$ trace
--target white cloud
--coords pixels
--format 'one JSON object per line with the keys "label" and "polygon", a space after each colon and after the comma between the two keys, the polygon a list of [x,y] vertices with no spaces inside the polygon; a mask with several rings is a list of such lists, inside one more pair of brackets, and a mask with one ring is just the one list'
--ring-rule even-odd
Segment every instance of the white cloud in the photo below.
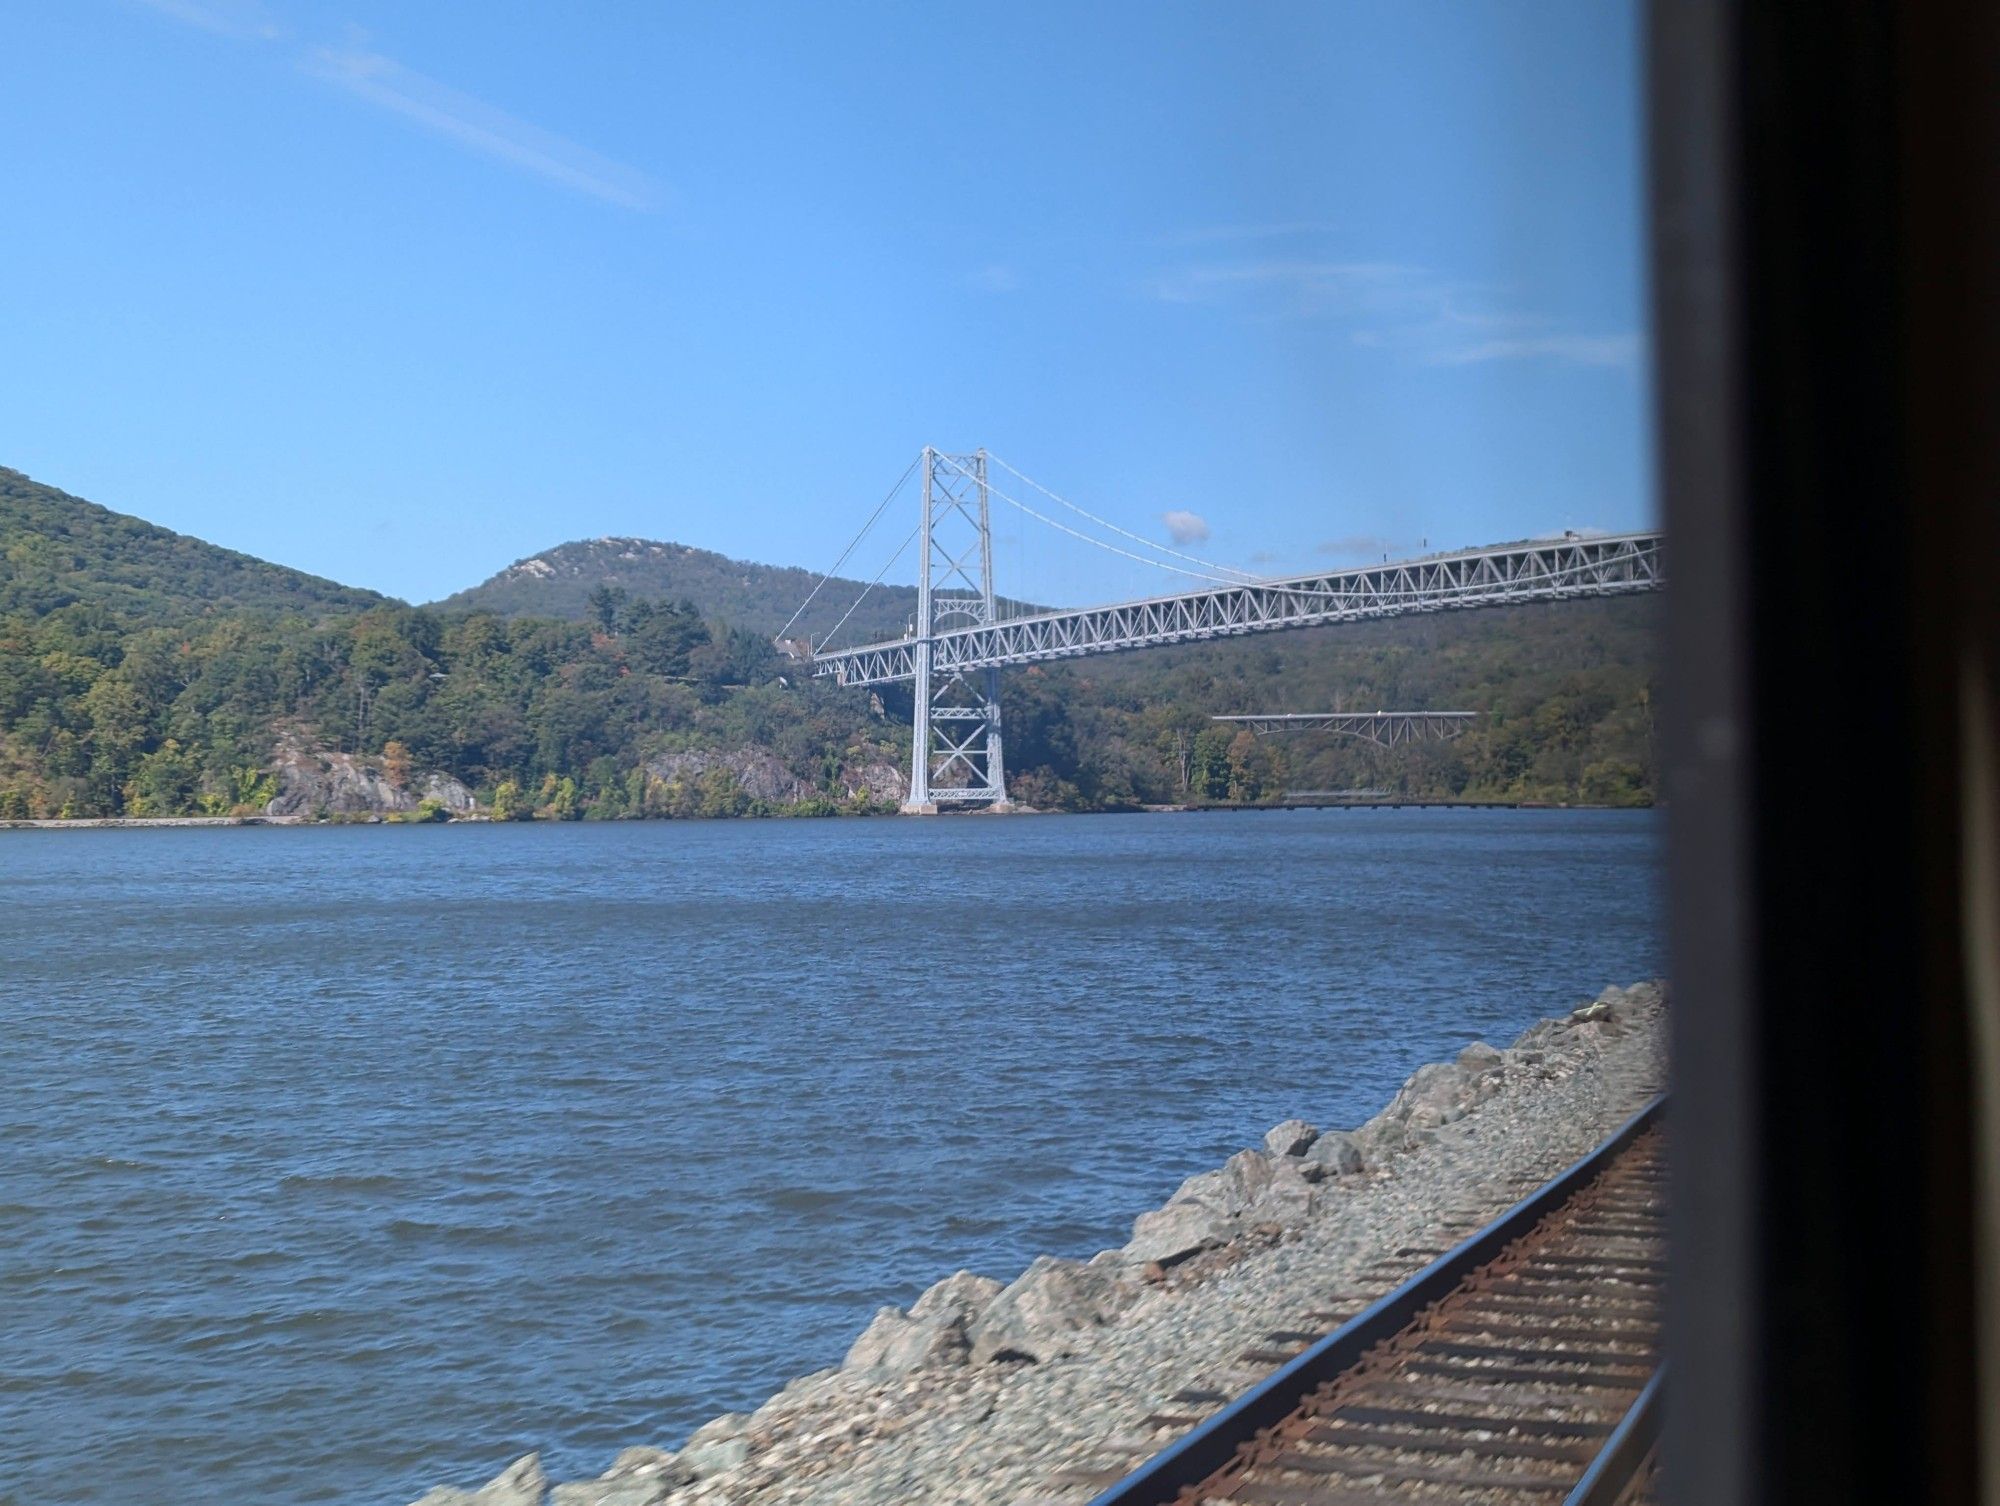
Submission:
{"label": "white cloud", "polygon": [[1161,520],[1174,544],[1185,544],[1206,541],[1211,536],[1211,530],[1206,520],[1198,514],[1184,510],[1168,510],[1161,515]]}
{"label": "white cloud", "polygon": [[980,291],[993,294],[1005,294],[1017,291],[1021,285],[1020,275],[1012,266],[994,262],[979,269],[970,277],[971,286]]}
{"label": "white cloud", "polygon": [[[1460,366],[1524,360],[1590,367],[1631,369],[1642,353],[1641,337],[1631,332],[1589,333],[1565,329],[1547,315],[1510,308],[1490,290],[1454,282],[1426,269],[1393,262],[1339,261],[1307,257],[1189,263],[1154,275],[1145,286],[1154,299],[1173,304],[1236,307],[1253,316],[1289,321],[1316,320],[1347,324],[1349,342],[1423,365]],[[1272,236],[1308,227],[1261,227]],[[1260,233],[1259,227],[1245,227],[1242,239]]]}
{"label": "white cloud", "polygon": [[[602,156],[360,45],[314,47],[296,56],[302,71],[471,149],[576,192],[627,208],[644,211],[655,207],[660,196],[657,185],[642,172]],[[286,36],[260,0],[136,0],[141,5],[188,26],[233,39],[277,43]]]}
{"label": "white cloud", "polygon": [[302,61],[306,71],[361,99],[412,121],[459,144],[564,187],[636,211],[655,207],[657,187],[643,174],[506,113],[381,54],[359,49],[317,48]]}

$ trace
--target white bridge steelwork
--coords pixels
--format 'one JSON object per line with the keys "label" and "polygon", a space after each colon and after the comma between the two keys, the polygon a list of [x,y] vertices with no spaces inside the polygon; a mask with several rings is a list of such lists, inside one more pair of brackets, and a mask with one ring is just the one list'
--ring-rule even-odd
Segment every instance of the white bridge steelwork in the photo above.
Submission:
{"label": "white bridge steelwork", "polygon": [[1260,736],[1291,732],[1328,732],[1355,737],[1385,747],[1424,741],[1450,741],[1462,735],[1479,713],[1467,711],[1415,712],[1377,711],[1373,712],[1284,713],[1221,715],[1211,717],[1214,721],[1241,725]]}
{"label": "white bridge steelwork", "polygon": [[958,673],[1254,633],[1485,606],[1631,594],[1657,589],[1665,583],[1660,533],[1633,533],[1500,546],[1287,579],[1208,587],[1178,594],[1092,608],[1061,610],[813,655],[813,673],[849,686],[915,680],[920,653],[927,648],[932,673]]}
{"label": "white bridge steelwork", "polygon": [[[1509,544],[1285,579],[1221,582],[1186,592],[1092,608],[1045,611],[1003,620],[994,588],[989,507],[994,494],[1039,517],[990,485],[986,451],[956,456],[928,447],[921,454],[920,566],[918,611],[910,632],[901,640],[812,653],[812,673],[850,687],[914,682],[912,782],[904,810],[935,813],[940,802],[1007,808],[997,671],[1005,667],[1264,632],[1476,607],[1632,594],[1664,585],[1661,534],[1639,533]],[[1057,521],[1062,532],[1086,536]]]}

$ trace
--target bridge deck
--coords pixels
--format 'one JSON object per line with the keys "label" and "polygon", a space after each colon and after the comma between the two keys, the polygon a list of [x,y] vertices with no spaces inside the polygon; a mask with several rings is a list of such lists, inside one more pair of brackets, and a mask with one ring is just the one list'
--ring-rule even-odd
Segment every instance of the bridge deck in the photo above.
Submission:
{"label": "bridge deck", "polygon": [[[1246,634],[1484,606],[1629,594],[1657,589],[1665,582],[1661,535],[1654,532],[1506,545],[1293,578],[1214,587],[1133,602],[1039,614],[934,634],[930,639],[931,673],[937,676]],[[920,637],[816,654],[812,673],[847,685],[870,685],[915,679]]]}

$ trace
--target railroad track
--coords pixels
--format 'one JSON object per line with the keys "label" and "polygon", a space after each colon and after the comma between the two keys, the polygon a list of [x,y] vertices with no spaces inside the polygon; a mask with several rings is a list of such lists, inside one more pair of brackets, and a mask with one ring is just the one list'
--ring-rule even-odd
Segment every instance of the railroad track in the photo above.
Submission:
{"label": "railroad track", "polygon": [[1091,1506],[1411,1506],[1608,1506],[1650,1500],[1658,1422],[1660,1310],[1665,1278],[1665,1165],[1661,1098],[1632,1119],[1598,1150],[1328,1335],[1093,1500]]}

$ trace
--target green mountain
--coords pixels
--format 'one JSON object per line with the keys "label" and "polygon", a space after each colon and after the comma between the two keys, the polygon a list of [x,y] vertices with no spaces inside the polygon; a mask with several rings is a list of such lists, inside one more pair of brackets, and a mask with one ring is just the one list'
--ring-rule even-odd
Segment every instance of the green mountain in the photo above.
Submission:
{"label": "green mountain", "polygon": [[219,547],[110,510],[39,483],[20,472],[0,466],[0,616],[21,613],[41,616],[78,604],[105,608],[127,623],[163,624],[243,610],[311,615],[362,610],[386,601],[379,593],[348,587]]}
{"label": "green mountain", "polygon": [[[257,810],[277,796],[296,809],[383,809],[387,790],[408,807],[432,789],[503,813],[592,818],[837,811],[893,801],[908,755],[909,687],[848,691],[801,674],[770,643],[813,577],[671,545],[615,540],[563,546],[433,608],[415,608],[183,537],[0,471],[0,817],[171,815]],[[1118,809],[1146,803],[1276,802],[1287,789],[1373,787],[1411,795],[1649,804],[1655,785],[1652,719],[1657,601],[1634,598],[1491,609],[1184,646],[1009,671],[1002,684],[1010,783],[1018,799],[1045,808]],[[1384,750],[1324,735],[1259,739],[1209,718],[1228,712],[1457,708],[1482,713],[1477,728],[1453,744]],[[907,587],[849,626],[857,637],[900,633],[912,596]],[[860,587],[828,584],[829,622]]]}
{"label": "green mountain", "polygon": [[[806,569],[745,562],[681,544],[632,538],[600,538],[569,542],[517,562],[482,583],[433,604],[440,611],[480,611],[502,616],[533,616],[583,621],[599,615],[592,598],[601,588],[624,593],[628,598],[693,602],[705,617],[769,637],[782,630],[820,578]],[[841,632],[841,642],[855,643],[900,636],[915,614],[916,591],[911,587],[885,584],[869,589],[866,582],[835,577],[827,581],[793,632],[824,637],[857,598],[863,598]]]}

